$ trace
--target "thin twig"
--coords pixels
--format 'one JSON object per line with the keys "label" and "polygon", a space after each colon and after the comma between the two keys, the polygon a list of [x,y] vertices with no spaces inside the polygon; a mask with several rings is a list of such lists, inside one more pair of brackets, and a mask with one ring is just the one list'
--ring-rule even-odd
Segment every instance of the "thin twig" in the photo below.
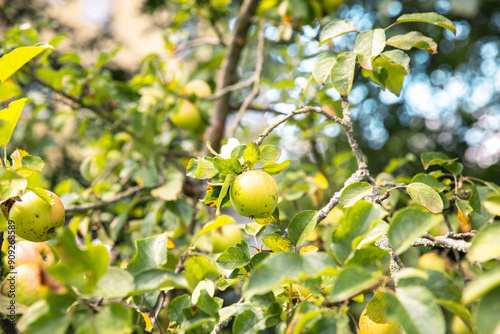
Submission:
{"label": "thin twig", "polygon": [[348,98],[346,96],[342,96],[341,101],[343,113],[343,118],[341,123],[340,123],[343,127],[346,133],[350,146],[352,150],[355,155],[358,165],[358,169],[367,169],[367,166],[363,159],[357,143],[354,138],[352,126],[352,122],[350,117],[351,113],[349,106]]}
{"label": "thin twig", "polygon": [[70,206],[64,209],[67,212],[74,212],[90,210],[97,209],[101,208],[130,196],[143,190],[145,187],[141,185],[137,185],[117,194],[111,198],[107,200],[98,202],[94,202]]}
{"label": "thin twig", "polygon": [[258,37],[258,48],[257,53],[256,68],[254,73],[252,77],[253,85],[252,91],[250,93],[246,98],[240,108],[237,115],[233,125],[229,130],[228,135],[229,139],[230,138],[234,137],[234,134],[240,122],[243,115],[252,101],[258,94],[260,90],[260,79],[262,71],[264,60],[265,33],[265,23],[261,21]]}
{"label": "thin twig", "polygon": [[[464,283],[464,287],[467,286],[469,279],[465,274],[458,251],[457,250],[453,248],[452,250],[455,260],[456,261],[458,270],[462,278]],[[449,233],[453,233],[453,230],[448,218],[448,214],[444,213],[443,214],[444,219],[449,231]]]}
{"label": "thin twig", "polygon": [[326,118],[334,121],[341,124],[342,120],[338,117],[330,114],[319,107],[308,106],[304,106],[288,114],[287,114],[275,123],[271,124],[262,134],[259,134],[258,138],[254,142],[259,146],[267,136],[277,127],[281,124],[287,121],[297,115],[310,112],[315,112],[323,114]]}
{"label": "thin twig", "polygon": [[222,45],[221,40],[217,37],[212,37],[208,36],[206,37],[202,37],[188,41],[188,42],[182,44],[176,48],[174,50],[174,54],[178,54],[183,52],[188,49],[203,45]]}
{"label": "thin twig", "polygon": [[471,243],[467,241],[459,239],[450,238],[446,235],[442,236],[434,236],[427,234],[422,237],[415,240],[412,246],[417,246],[438,247],[443,248],[454,249],[458,251],[466,254],[471,244]]}
{"label": "thin twig", "polygon": [[[151,320],[152,324],[152,330],[146,333],[153,333],[153,330],[157,322],[157,320],[162,308],[166,297],[166,293],[164,291],[160,291],[158,298],[157,303],[155,306],[153,316]],[[161,334],[164,334],[162,329],[159,325],[157,326]]]}

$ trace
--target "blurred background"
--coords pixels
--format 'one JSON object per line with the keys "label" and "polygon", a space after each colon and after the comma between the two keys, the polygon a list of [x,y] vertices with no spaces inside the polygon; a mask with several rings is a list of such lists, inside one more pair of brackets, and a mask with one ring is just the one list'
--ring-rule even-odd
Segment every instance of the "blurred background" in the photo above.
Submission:
{"label": "blurred background", "polygon": [[[416,1],[364,0],[268,0],[261,2],[258,14],[267,20],[265,31],[266,41],[264,68],[261,81],[261,91],[242,121],[243,126],[236,133],[236,137],[251,139],[278,115],[295,109],[300,105],[328,105],[338,112],[339,95],[328,82],[325,86],[318,85],[310,78],[313,65],[320,52],[330,49],[337,52],[352,48],[355,34],[346,34],[318,48],[318,35],[320,27],[332,19],[351,19],[359,30],[389,26],[400,14],[434,11],[451,19],[457,27],[457,34],[429,24],[400,24],[387,31],[388,35],[419,29],[438,43],[437,55],[416,49],[411,50],[411,73],[406,77],[400,97],[383,90],[361,75],[355,83],[350,96],[355,124],[355,134],[374,174],[384,171],[391,172],[400,169],[406,172],[423,171],[418,157],[422,152],[441,151],[460,160],[467,167],[464,173],[500,183],[500,2],[496,0],[420,0]],[[126,83],[151,63],[152,55],[162,60],[166,74],[180,79],[202,78],[215,90],[215,77],[224,53],[223,41],[228,41],[240,1],[218,0],[126,0],[0,0],[0,35],[4,36],[11,27],[32,28],[39,31],[39,41],[49,41],[59,34],[68,35],[55,47],[58,53],[73,52],[80,57],[82,66],[92,66],[101,52],[110,52],[120,45],[120,51],[104,66],[114,80]],[[337,125],[323,125],[319,117],[304,118],[280,130],[272,141],[287,150],[287,157],[314,165],[320,159],[326,171],[353,163],[352,157],[344,154],[349,148]],[[254,71],[257,28],[253,26],[237,74],[242,81],[250,77]],[[231,100],[237,107],[249,92],[249,88],[232,93]],[[77,159],[60,157],[60,163],[67,163]],[[74,133],[68,119],[67,136]],[[16,138],[29,144],[22,132]],[[32,86],[31,97],[36,97],[37,86]],[[232,112],[228,124],[235,120]],[[210,107],[206,114],[210,117]]]}

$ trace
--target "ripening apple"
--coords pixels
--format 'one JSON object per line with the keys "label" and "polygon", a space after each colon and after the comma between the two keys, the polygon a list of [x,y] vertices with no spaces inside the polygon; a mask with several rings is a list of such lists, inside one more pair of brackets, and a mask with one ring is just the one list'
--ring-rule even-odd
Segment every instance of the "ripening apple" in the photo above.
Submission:
{"label": "ripening apple", "polygon": [[62,293],[66,292],[66,288],[46,272],[43,267],[35,263],[26,263],[18,266],[7,275],[0,287],[1,294],[9,298],[13,299],[18,303],[29,306],[44,297],[49,290],[58,293]]}
{"label": "ripening apple", "polygon": [[[293,285],[292,283],[291,297],[294,298],[303,298],[308,297],[311,293],[311,291],[305,287],[299,284],[294,283]],[[285,285],[284,288],[284,293],[287,295],[291,294],[290,293],[290,285]]]}
{"label": "ripening apple", "polygon": [[12,260],[12,264],[17,267],[17,266],[28,263],[32,263],[37,264],[43,267],[53,264],[55,261],[55,257],[53,252],[51,248],[46,244],[42,242],[33,242],[26,240],[22,240],[14,245],[15,247],[14,252],[16,257],[12,258],[9,253],[9,255],[4,256],[4,262],[6,263],[6,267],[10,267],[9,260]]}
{"label": "ripening apple", "polygon": [[230,225],[225,225],[211,231],[212,240],[213,246],[213,253],[217,253],[224,252],[228,248],[233,246],[240,242],[243,237],[243,234],[241,229],[238,225],[232,224]]}
{"label": "ripening apple", "polygon": [[65,221],[65,212],[64,207],[59,197],[50,191],[46,191],[54,200],[54,204],[50,204],[45,201],[34,193],[30,191],[21,196],[21,202],[15,202],[9,212],[8,219],[13,221],[15,225],[15,231],[18,236],[24,239],[35,242],[42,242],[50,239],[56,235],[56,228],[63,226]]}
{"label": "ripening apple", "polygon": [[187,95],[191,95],[193,94],[200,98],[203,98],[211,95],[211,89],[209,85],[204,81],[200,79],[194,79],[186,84],[186,86],[184,87],[182,92]]}
{"label": "ripening apple", "polygon": [[172,124],[183,130],[194,130],[198,128],[202,123],[202,119],[198,109],[193,103],[187,100],[182,100],[179,105],[177,109],[171,114],[170,119]]}
{"label": "ripening apple", "polygon": [[422,255],[420,257],[418,261],[418,268],[421,269],[429,269],[444,272],[446,272],[446,263],[444,259],[440,256],[437,254],[433,252],[429,252]]}
{"label": "ripening apple", "polygon": [[[359,319],[359,334],[401,334],[401,327],[394,321],[387,321],[385,318],[385,301],[382,297],[374,296],[374,297],[363,311]],[[368,307],[370,310],[370,316],[366,315]]]}
{"label": "ripening apple", "polygon": [[237,176],[231,186],[230,197],[232,205],[240,215],[252,218],[266,218],[271,216],[277,206],[278,198],[278,186],[272,176],[265,172],[257,170],[243,172],[243,173]]}

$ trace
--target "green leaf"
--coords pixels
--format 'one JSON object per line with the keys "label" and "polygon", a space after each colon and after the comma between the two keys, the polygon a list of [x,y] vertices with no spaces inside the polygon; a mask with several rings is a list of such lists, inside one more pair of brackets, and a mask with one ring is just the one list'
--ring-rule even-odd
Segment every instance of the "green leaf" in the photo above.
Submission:
{"label": "green leaf", "polygon": [[228,174],[225,178],[224,182],[220,191],[220,193],[216,203],[217,211],[216,209],[216,214],[220,215],[220,209],[223,205],[225,199],[227,195],[231,185],[235,177],[236,176],[232,174]]}
{"label": "green leaf", "polygon": [[330,74],[333,66],[336,62],[337,54],[332,52],[325,52],[320,55],[316,61],[313,68],[312,74],[317,83],[324,84],[326,80]]}
{"label": "green leaf", "polygon": [[338,274],[337,279],[332,289],[329,294],[329,299],[333,302],[339,302],[345,300],[366,290],[373,286],[380,280],[382,273],[378,271],[374,273],[370,272],[363,268],[358,266],[354,267],[346,267]]}
{"label": "green leaf", "polygon": [[345,20],[334,20],[327,24],[322,30],[320,34],[319,40],[320,42],[319,46],[331,39],[347,33],[357,31],[352,21],[347,19]]}
{"label": "green leaf", "polygon": [[[207,189],[206,196],[202,201],[202,203],[210,207],[212,207],[216,206],[218,199],[219,199],[222,188],[222,186],[217,186],[209,184],[208,183]],[[231,206],[230,197],[228,192],[225,197],[223,199],[220,206],[222,208]]]}
{"label": "green leaf", "polygon": [[159,268],[167,262],[167,244],[168,238],[166,233],[164,233],[159,235],[151,237],[136,240],[136,247],[137,249],[135,254],[130,261],[127,267],[127,270],[134,275],[145,269],[155,268]]}
{"label": "green leaf", "polygon": [[265,328],[264,322],[259,321],[262,319],[256,314],[252,310],[248,309],[237,315],[234,321],[232,332],[234,334],[243,334],[256,333],[260,330]]}
{"label": "green leaf", "polygon": [[156,291],[160,289],[171,289],[175,288],[184,289],[189,289],[188,284],[184,276],[176,274],[173,272],[168,270],[157,268],[147,268],[139,272],[134,275],[134,280],[136,287],[134,291],[129,294],[133,295],[137,295],[142,294],[147,292]]}
{"label": "green leaf", "polygon": [[112,302],[108,305],[103,307],[95,316],[94,321],[95,327],[99,329],[99,333],[106,334],[118,334],[133,333],[133,308],[124,306],[120,303]]}
{"label": "green leaf", "polygon": [[362,199],[373,191],[373,186],[366,182],[355,182],[344,189],[341,195],[340,200],[340,204],[344,207],[349,207],[355,204],[357,201]]}
{"label": "green leaf", "polygon": [[250,142],[250,143],[245,149],[243,153],[243,158],[248,168],[252,169],[257,161],[259,161],[260,157],[260,152],[259,148],[255,142]]}
{"label": "green leaf", "polygon": [[168,316],[170,320],[170,321],[179,323],[183,322],[185,318],[182,311],[184,309],[190,308],[191,304],[191,298],[188,294],[184,294],[173,299],[168,305]]}
{"label": "green leaf", "polygon": [[473,319],[469,311],[466,307],[459,303],[453,301],[447,300],[438,299],[437,302],[443,307],[447,310],[459,316],[466,325],[471,332],[474,326]]}
{"label": "green leaf", "polygon": [[317,223],[317,217],[318,211],[314,210],[306,210],[298,213],[293,217],[289,224],[288,229],[288,238],[291,243],[296,246],[304,241],[314,229]]}
{"label": "green leaf", "polygon": [[95,297],[108,298],[121,298],[125,297],[135,290],[136,286],[135,284],[133,275],[127,271],[117,267],[109,267],[104,275],[99,280],[97,283],[97,289],[91,294]]}
{"label": "green leaf", "polygon": [[187,167],[188,169],[187,176],[194,177],[200,179],[208,179],[212,178],[218,174],[218,170],[214,166],[213,162],[213,158],[207,157],[198,158],[196,162],[192,159]]}
{"label": "green leaf", "polygon": [[419,204],[430,211],[434,213],[439,213],[443,211],[444,205],[442,200],[438,193],[431,187],[423,183],[415,182],[407,185],[406,189],[411,198]]}
{"label": "green leaf", "polygon": [[242,158],[244,152],[247,146],[248,145],[240,145],[236,147],[231,151],[231,158],[235,158],[241,161],[240,158]]}
{"label": "green leaf", "polygon": [[30,60],[38,55],[42,52],[47,49],[53,49],[53,47],[44,43],[35,46],[25,47],[21,47],[17,48],[0,58],[0,82],[3,82],[18,70]]}
{"label": "green leaf", "polygon": [[468,260],[475,262],[485,262],[493,259],[500,258],[500,244],[499,240],[500,232],[500,222],[496,221],[492,223],[484,225],[481,228],[477,233],[471,240],[471,245],[468,251],[466,256]]}
{"label": "green leaf", "polygon": [[398,289],[398,295],[386,294],[387,307],[387,313],[391,316],[397,319],[405,331],[409,334],[426,334],[430,333],[437,334],[445,334],[445,320],[442,312],[431,292],[424,287],[416,286],[411,286]]}
{"label": "green leaf", "polygon": [[203,226],[203,228],[199,231],[198,235],[201,235],[205,233],[218,228],[225,225],[234,224],[236,223],[236,220],[232,217],[228,215],[221,215],[216,218],[216,219],[209,222]]}
{"label": "green leaf", "polygon": [[218,312],[222,305],[223,300],[217,297],[213,297],[213,294],[212,296],[205,290],[201,290],[200,295],[196,303],[196,304],[199,308],[199,309],[213,317],[217,321],[219,320],[219,316]]}
{"label": "green leaf", "polygon": [[416,208],[407,207],[397,211],[393,216],[389,229],[388,234],[389,241],[396,254],[400,254],[402,253],[412,246],[415,240],[423,235],[429,230],[441,222],[442,218],[441,216],[426,212]]}
{"label": "green leaf", "polygon": [[500,216],[500,194],[490,193],[482,203],[485,209],[491,214],[492,214],[496,216]]}
{"label": "green leaf", "polygon": [[75,237],[69,229],[63,229],[58,238],[58,251],[60,258],[59,262],[47,268],[47,270],[52,276],[58,280],[74,287],[82,294],[90,294],[96,287],[97,282],[106,272],[108,267],[109,255],[105,246],[101,245],[88,245],[85,250],[81,250],[76,243]]}
{"label": "green leaf", "polygon": [[211,145],[210,141],[207,141],[206,144],[206,146],[210,153],[212,153],[214,156],[219,157],[220,157],[218,153],[211,147]]}
{"label": "green leaf", "polygon": [[321,275],[335,275],[337,271],[334,260],[325,253],[314,253],[300,254],[293,252],[288,253],[283,252],[267,258],[256,267],[254,268],[244,286],[244,296],[246,300],[255,295],[266,293],[280,287],[284,282],[291,281],[296,281],[300,279],[319,277]]}
{"label": "green leaf", "polygon": [[14,172],[8,169],[2,168],[0,170],[0,201],[2,202],[12,197],[18,196],[19,192],[27,188],[27,182],[26,178],[22,175]]}
{"label": "green leaf", "polygon": [[224,269],[233,270],[237,268],[243,267],[250,263],[251,258],[250,257],[249,245],[245,240],[241,240],[239,243],[234,246],[230,247],[223,252],[218,258],[216,262],[220,267]]}
{"label": "green leaf", "polygon": [[456,28],[452,21],[445,17],[436,13],[432,12],[422,13],[405,14],[400,16],[396,21],[396,23],[415,22],[422,22],[432,24],[449,30],[456,34]]}
{"label": "green leaf", "polygon": [[40,157],[29,155],[22,157],[22,163],[23,167],[28,168],[26,169],[33,170],[42,171],[43,168],[45,164],[43,160]]}
{"label": "green leaf", "polygon": [[186,270],[185,277],[191,287],[194,288],[198,285],[198,283],[204,279],[208,279],[214,281],[219,278],[219,273],[209,260],[203,256],[193,256],[188,258],[184,264]]}
{"label": "green leaf", "polygon": [[10,141],[13,131],[16,126],[20,116],[23,108],[28,98],[23,98],[18,100],[11,102],[7,108],[0,111],[0,146],[5,146]]}
{"label": "green leaf", "polygon": [[409,65],[410,58],[403,51],[397,50],[392,50],[383,53],[372,61],[373,71],[362,69],[362,74],[366,77],[370,78],[372,81],[381,86],[383,90],[387,89],[394,94],[399,96],[401,91],[404,79],[409,72],[410,72]]}
{"label": "green leaf", "polygon": [[479,301],[476,313],[476,321],[478,333],[491,333],[498,334],[500,330],[500,319],[497,314],[500,314],[500,287],[498,287],[493,290],[489,292]]}
{"label": "green leaf", "polygon": [[191,303],[193,304],[197,304],[202,291],[204,291],[211,297],[213,297],[215,292],[214,282],[208,279],[207,279],[200,281],[193,291],[191,295]]}
{"label": "green leaf", "polygon": [[398,283],[398,287],[423,286],[433,293],[436,299],[455,301],[453,302],[459,302],[461,297],[461,289],[453,282],[452,278],[445,273],[435,270],[421,270],[413,268],[403,268],[397,275]]}
{"label": "green leaf", "polygon": [[356,246],[355,240],[359,240],[377,225],[377,224],[387,213],[381,206],[364,201],[358,201],[353,206],[349,207],[339,227],[333,233],[330,247],[338,260],[338,261],[343,262],[352,254],[357,245]]}
{"label": "green leaf", "polygon": [[452,162],[450,163],[444,164],[443,167],[450,172],[456,175],[460,175],[464,168],[464,165],[458,162]]}
{"label": "green leaf", "polygon": [[157,188],[151,190],[151,195],[156,198],[160,199],[164,201],[173,201],[177,199],[181,193],[185,177],[180,173],[169,173],[166,180],[165,184]]}
{"label": "green leaf", "polygon": [[383,29],[375,29],[373,30],[368,30],[360,32],[356,38],[355,43],[354,49],[354,53],[358,54],[359,60],[360,65],[364,68],[371,70],[373,69],[372,63],[372,59],[377,56],[382,52],[384,48],[386,43],[385,32]]}
{"label": "green leaf", "polygon": [[265,235],[261,238],[263,243],[271,250],[275,253],[283,252],[287,252],[290,251],[290,242],[286,239],[276,233],[270,233]]}
{"label": "green leaf", "polygon": [[490,291],[500,286],[500,268],[497,268],[489,272],[483,274],[472,281],[464,288],[462,295],[462,304],[469,304],[477,300]]}
{"label": "green leaf", "polygon": [[425,153],[421,154],[421,160],[424,168],[426,169],[430,166],[435,165],[444,165],[444,164],[456,161],[459,158],[452,159],[445,154],[440,152],[428,152],[430,153]]}
{"label": "green leaf", "polygon": [[331,75],[332,84],[341,95],[346,96],[348,95],[352,87],[355,72],[356,64],[356,54],[353,52],[344,52],[339,54],[337,58],[337,62],[333,65]]}
{"label": "green leaf", "polygon": [[473,209],[469,202],[469,201],[464,200],[457,198],[459,199],[456,199],[455,203],[458,209],[459,210],[460,210],[464,217],[465,216],[471,215],[469,214],[473,212]]}
{"label": "green leaf", "polygon": [[392,37],[387,40],[387,45],[388,45],[404,50],[409,50],[413,47],[419,48],[427,51],[432,54],[437,53],[437,45],[432,38],[428,37],[417,31],[413,31],[407,33],[403,35],[396,35]]}
{"label": "green leaf", "polygon": [[260,148],[260,160],[262,164],[265,164],[271,162],[276,162],[279,158],[281,156],[282,150],[278,147],[274,145],[266,145]]}
{"label": "green leaf", "polygon": [[44,189],[40,187],[36,187],[29,189],[47,203],[51,205],[54,205],[55,201],[52,195],[51,195]]}
{"label": "green leaf", "polygon": [[263,166],[262,170],[267,173],[271,175],[275,175],[278,174],[288,167],[291,161],[292,160],[288,159],[280,163],[270,162],[265,163]]}
{"label": "green leaf", "polygon": [[411,183],[422,183],[427,185],[435,189],[436,191],[441,192],[445,190],[447,186],[440,182],[434,177],[428,174],[420,173],[419,173],[412,178]]}
{"label": "green leaf", "polygon": [[220,179],[225,179],[227,175],[231,174],[236,175],[240,174],[243,170],[243,168],[240,163],[237,159],[233,158],[226,159],[214,158],[213,163],[214,167],[218,170],[220,175]]}

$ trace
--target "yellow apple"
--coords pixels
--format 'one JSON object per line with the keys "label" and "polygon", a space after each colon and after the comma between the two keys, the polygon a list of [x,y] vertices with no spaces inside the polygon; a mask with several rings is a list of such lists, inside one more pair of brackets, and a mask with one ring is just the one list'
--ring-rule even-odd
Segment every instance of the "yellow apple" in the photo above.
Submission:
{"label": "yellow apple", "polygon": [[278,198],[278,186],[272,176],[265,172],[256,170],[252,170],[238,175],[231,186],[230,193],[230,197],[233,208],[241,215],[252,218],[266,218],[271,216],[277,206]]}
{"label": "yellow apple", "polygon": [[423,269],[429,269],[444,272],[446,272],[446,263],[444,259],[440,256],[433,252],[429,252],[431,253],[426,253],[420,256],[419,260],[418,261],[418,268]]}
{"label": "yellow apple", "polygon": [[42,242],[50,239],[56,235],[56,229],[64,225],[65,219],[65,211],[62,203],[59,197],[50,191],[46,191],[54,200],[54,204],[50,204],[45,201],[34,193],[30,191],[21,196],[21,202],[15,202],[9,212],[8,219],[14,222],[15,226],[15,233],[20,237],[27,240],[35,242]]}
{"label": "yellow apple", "polygon": [[359,319],[359,334],[401,334],[401,327],[394,321],[387,321],[385,318],[385,311],[386,303],[383,297],[376,294],[363,311]]}
{"label": "yellow apple", "polygon": [[219,253],[225,251],[226,249],[235,245],[243,238],[243,234],[241,229],[238,225],[233,224],[229,225],[225,225],[211,231],[212,240],[213,246],[213,253]]}
{"label": "yellow apple", "polygon": [[203,98],[211,95],[211,89],[209,85],[204,81],[200,79],[195,79],[187,83],[182,92],[187,95],[191,95],[193,94],[200,98]]}

